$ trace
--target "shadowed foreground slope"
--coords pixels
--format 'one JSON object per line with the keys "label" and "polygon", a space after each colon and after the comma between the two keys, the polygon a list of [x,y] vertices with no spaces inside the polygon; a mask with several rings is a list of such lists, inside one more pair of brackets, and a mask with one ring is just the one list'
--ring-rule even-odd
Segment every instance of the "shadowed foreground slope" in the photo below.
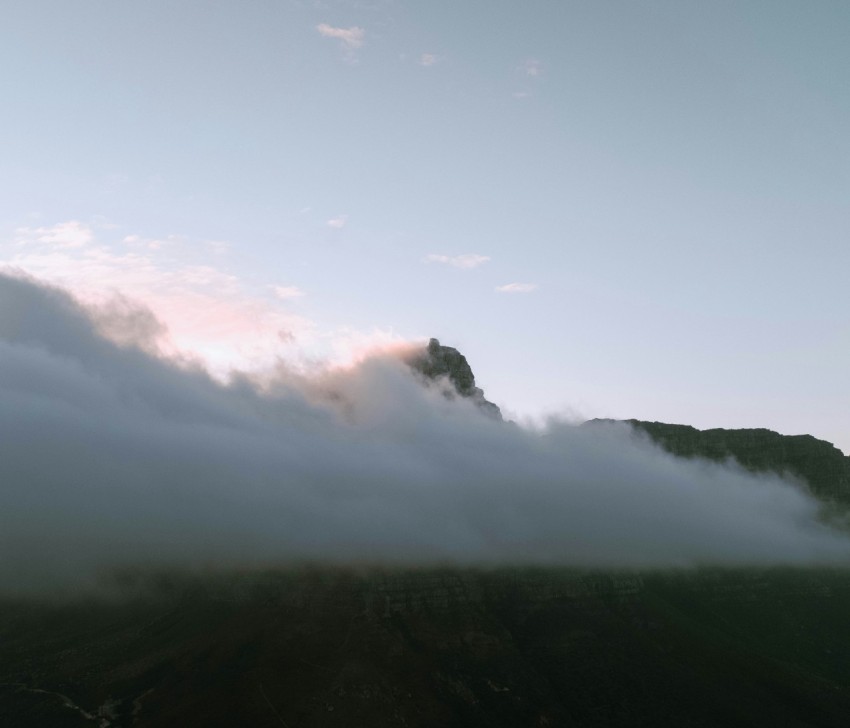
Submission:
{"label": "shadowed foreground slope", "polygon": [[354,572],[324,570],[258,573],[197,579],[163,577],[140,590],[146,595],[121,601],[55,605],[5,602],[0,612],[0,724],[19,726],[472,726],[780,725],[787,726],[846,726],[850,705],[850,571],[774,570],[704,570],[674,573],[606,573],[557,570]]}

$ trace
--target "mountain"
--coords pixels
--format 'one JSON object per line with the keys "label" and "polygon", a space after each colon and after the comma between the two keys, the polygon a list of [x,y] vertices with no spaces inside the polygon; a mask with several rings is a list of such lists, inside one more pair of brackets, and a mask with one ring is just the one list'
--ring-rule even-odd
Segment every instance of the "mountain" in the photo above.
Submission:
{"label": "mountain", "polygon": [[[673,726],[766,726],[844,728],[850,709],[850,570],[821,568],[710,568],[630,571],[553,568],[429,568],[407,569],[304,567],[197,574],[144,570],[116,574],[106,594],[63,599],[0,598],[0,725],[16,727],[259,727],[408,726],[412,727]],[[648,437],[676,456],[738,461],[749,470],[793,473],[822,499],[847,503],[847,458],[829,444],[807,436],[783,436],[768,430],[712,430],[629,420],[636,437]],[[434,339],[408,362],[421,377],[449,386],[497,420],[502,415],[477,386],[466,357]]]}
{"label": "mountain", "polygon": [[[639,435],[644,435],[673,455],[685,458],[701,458],[720,462],[733,460],[751,472],[772,472],[790,476],[802,482],[812,494],[826,503],[850,507],[850,459],[831,443],[806,435],[783,435],[765,428],[700,430],[690,426],[628,419],[624,421]],[[454,348],[442,345],[437,338],[431,338],[425,350],[410,357],[406,362],[427,380],[447,378],[459,396],[471,399],[490,416],[502,420],[498,406],[486,399],[482,390],[475,385],[475,377],[466,357]],[[612,420],[589,420],[588,425]]]}
{"label": "mountain", "polygon": [[0,601],[0,724],[17,728],[65,726],[149,726],[153,727],[310,726],[484,726],[512,728],[547,726],[814,726],[844,728],[850,711],[850,572],[807,569],[710,569],[676,572],[592,572],[549,568],[484,571],[454,569],[399,571],[294,570],[191,578],[159,575],[146,584],[127,580],[125,598],[61,603]]}

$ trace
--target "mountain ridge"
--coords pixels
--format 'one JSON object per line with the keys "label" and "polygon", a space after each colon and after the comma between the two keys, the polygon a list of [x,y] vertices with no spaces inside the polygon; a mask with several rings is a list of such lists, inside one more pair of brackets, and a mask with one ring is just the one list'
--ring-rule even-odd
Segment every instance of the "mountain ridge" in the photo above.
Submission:
{"label": "mountain ridge", "polygon": [[603,422],[622,422],[629,425],[640,436],[645,436],[671,454],[688,459],[699,458],[720,462],[732,459],[750,472],[773,472],[801,479],[815,496],[827,502],[850,505],[850,458],[833,444],[810,435],[785,435],[766,428],[714,428],[701,430],[692,426],[634,419],[620,420],[594,419],[583,424],[588,425]]}
{"label": "mountain ridge", "polygon": [[[801,480],[810,493],[826,503],[850,507],[850,458],[832,443],[807,434],[785,435],[766,428],[713,428],[702,430],[692,426],[634,419],[618,420],[603,418],[587,420],[582,426],[617,422],[629,425],[637,436],[646,438],[674,456],[689,459],[700,458],[718,462],[733,460],[746,470],[755,473],[771,472]],[[459,395],[472,400],[490,416],[503,420],[499,407],[486,399],[483,390],[476,386],[473,371],[465,356],[455,348],[442,345],[437,338],[431,338],[426,348],[406,360],[409,366],[426,379],[438,380],[444,377],[452,384]]]}

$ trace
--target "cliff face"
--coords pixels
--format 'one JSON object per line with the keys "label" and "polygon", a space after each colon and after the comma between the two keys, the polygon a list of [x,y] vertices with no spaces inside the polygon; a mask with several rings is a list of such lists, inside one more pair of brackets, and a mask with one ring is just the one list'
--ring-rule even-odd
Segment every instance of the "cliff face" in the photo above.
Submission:
{"label": "cliff face", "polygon": [[471,368],[466,358],[455,348],[441,345],[437,339],[431,338],[425,351],[409,359],[407,363],[416,371],[428,379],[436,380],[442,377],[447,377],[459,395],[472,400],[489,416],[498,420],[502,419],[499,407],[485,398],[482,390],[475,386],[475,379]]}
{"label": "cliff face", "polygon": [[830,443],[807,435],[783,435],[767,429],[719,429],[699,430],[691,426],[633,420],[626,420],[637,432],[644,433],[666,450],[677,456],[689,458],[699,457],[717,461],[733,459],[752,472],[769,472],[786,473],[801,479],[808,485],[814,495],[825,501],[850,505],[850,458]]}

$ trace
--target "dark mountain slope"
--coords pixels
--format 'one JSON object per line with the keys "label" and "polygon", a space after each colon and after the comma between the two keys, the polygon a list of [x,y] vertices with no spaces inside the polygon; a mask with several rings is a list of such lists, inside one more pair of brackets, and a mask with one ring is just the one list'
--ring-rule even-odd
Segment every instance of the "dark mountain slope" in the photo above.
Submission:
{"label": "dark mountain slope", "polygon": [[339,571],[281,572],[169,582],[167,587],[127,601],[57,605],[4,603],[0,611],[0,724],[12,726],[359,726],[775,726],[846,726],[850,707],[850,574],[820,570],[718,570],[676,573],[600,573],[551,569],[482,572],[458,570],[356,573]]}

